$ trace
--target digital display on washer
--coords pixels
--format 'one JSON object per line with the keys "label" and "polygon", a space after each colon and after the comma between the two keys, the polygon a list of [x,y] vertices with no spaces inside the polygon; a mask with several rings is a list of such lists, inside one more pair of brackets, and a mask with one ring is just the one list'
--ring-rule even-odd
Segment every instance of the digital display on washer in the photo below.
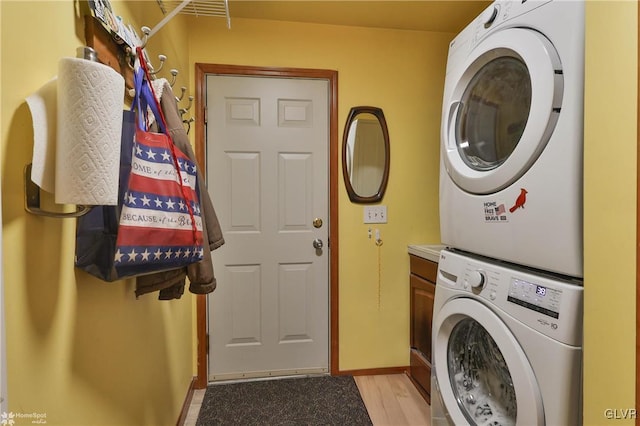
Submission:
{"label": "digital display on washer", "polygon": [[516,278],[512,278],[507,299],[508,301],[551,317],[557,319],[559,318],[559,310],[562,291]]}

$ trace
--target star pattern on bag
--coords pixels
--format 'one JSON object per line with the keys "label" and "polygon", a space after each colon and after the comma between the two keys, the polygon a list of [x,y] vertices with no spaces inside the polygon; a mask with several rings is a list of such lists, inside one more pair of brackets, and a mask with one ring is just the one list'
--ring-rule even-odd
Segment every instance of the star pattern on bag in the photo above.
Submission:
{"label": "star pattern on bag", "polygon": [[126,254],[129,256],[129,261],[134,261],[138,253],[136,253],[135,248],[133,248],[130,253]]}
{"label": "star pattern on bag", "polygon": [[165,247],[163,251],[163,247],[158,247],[154,250],[150,251],[149,248],[144,247],[144,251],[142,251],[143,247],[131,247],[130,250],[123,252],[119,249],[115,252],[114,260],[116,264],[133,262],[140,258],[140,261],[144,262],[163,261],[163,255],[165,260],[170,259],[178,259],[182,258],[187,259],[191,258],[195,261],[202,260],[204,253],[204,248],[198,247],[190,247],[178,248],[175,251],[171,248]]}
{"label": "star pattern on bag", "polygon": [[149,256],[151,253],[150,254],[146,248],[145,250],[142,254],[141,252],[142,259],[143,261],[147,261],[149,260]]}

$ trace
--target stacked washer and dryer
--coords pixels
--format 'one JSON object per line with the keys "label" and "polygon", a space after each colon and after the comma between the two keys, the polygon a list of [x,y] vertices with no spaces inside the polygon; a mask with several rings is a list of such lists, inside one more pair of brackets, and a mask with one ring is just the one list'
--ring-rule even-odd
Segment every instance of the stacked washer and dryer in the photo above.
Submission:
{"label": "stacked washer and dryer", "polygon": [[442,243],[447,247],[440,256],[433,315],[432,382],[432,425],[580,425],[583,401],[581,396],[583,291],[582,184],[584,49],[584,5],[583,1],[544,0],[496,0],[450,43],[445,82],[441,134],[440,215]]}

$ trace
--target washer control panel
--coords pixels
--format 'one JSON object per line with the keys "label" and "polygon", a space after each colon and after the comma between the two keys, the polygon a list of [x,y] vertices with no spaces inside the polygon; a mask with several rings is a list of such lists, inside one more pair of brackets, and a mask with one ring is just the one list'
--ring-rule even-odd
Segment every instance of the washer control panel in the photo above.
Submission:
{"label": "washer control panel", "polygon": [[435,304],[440,307],[447,299],[459,297],[468,297],[476,299],[496,312],[502,312],[548,336],[567,344],[574,345],[581,345],[582,303],[583,288],[580,282],[505,263],[466,253],[448,250],[441,251],[436,288]]}
{"label": "washer control panel", "polygon": [[548,316],[552,318],[558,319],[560,314],[562,291],[558,289],[541,285],[518,278],[512,278],[507,299],[508,301]]}

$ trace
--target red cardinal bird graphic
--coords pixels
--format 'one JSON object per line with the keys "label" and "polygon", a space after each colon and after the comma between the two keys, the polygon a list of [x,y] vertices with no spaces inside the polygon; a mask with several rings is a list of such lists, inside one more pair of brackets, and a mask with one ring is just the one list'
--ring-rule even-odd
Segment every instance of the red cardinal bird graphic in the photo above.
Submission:
{"label": "red cardinal bird graphic", "polygon": [[524,206],[526,202],[526,195],[528,192],[523,188],[521,188],[521,192],[517,198],[514,205],[508,210],[512,213],[517,209],[520,208],[524,208]]}

